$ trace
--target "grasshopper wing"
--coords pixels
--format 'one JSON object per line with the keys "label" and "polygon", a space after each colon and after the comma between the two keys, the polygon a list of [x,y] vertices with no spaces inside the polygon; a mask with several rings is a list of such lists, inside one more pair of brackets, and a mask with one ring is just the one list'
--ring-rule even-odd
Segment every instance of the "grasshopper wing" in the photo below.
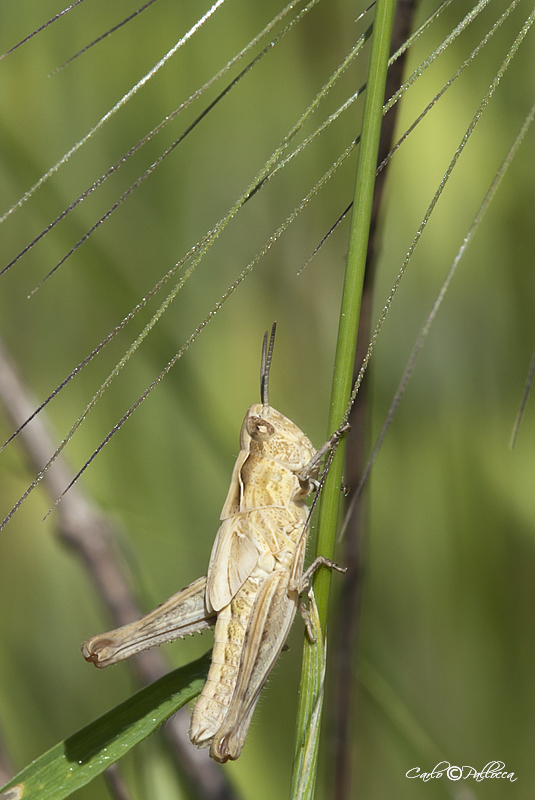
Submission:
{"label": "grasshopper wing", "polygon": [[209,606],[216,612],[227,606],[248,578],[257,564],[259,556],[259,551],[250,534],[248,513],[239,513],[224,520],[219,529],[212,551],[207,578],[207,598]]}
{"label": "grasshopper wing", "polygon": [[285,570],[276,570],[266,578],[255,600],[245,637],[238,678],[225,721],[213,738],[210,754],[215,760],[224,763],[229,759],[234,760],[238,758],[244,743],[253,713],[261,691],[281,651],[290,629],[296,612],[298,600],[298,592],[289,592],[289,572]]}
{"label": "grasshopper wing", "polygon": [[85,659],[93,663],[100,669],[118,662],[130,656],[165,642],[169,642],[206,629],[214,625],[216,621],[215,613],[206,608],[206,577],[203,576],[174,595],[153,611],[136,621],[109,632],[92,637],[82,647],[82,653]]}

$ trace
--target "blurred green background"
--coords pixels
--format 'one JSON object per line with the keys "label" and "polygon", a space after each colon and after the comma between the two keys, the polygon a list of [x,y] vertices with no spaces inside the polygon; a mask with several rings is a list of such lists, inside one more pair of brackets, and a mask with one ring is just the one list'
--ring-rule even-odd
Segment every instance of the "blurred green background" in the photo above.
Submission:
{"label": "blurred green background", "polygon": [[[535,414],[530,400],[515,451],[507,446],[535,342],[534,200],[535,148],[531,130],[459,268],[373,470],[367,508],[369,522],[360,648],[365,686],[359,688],[354,737],[355,797],[436,800],[468,788],[476,798],[532,798],[535,781],[534,655],[535,563]],[[92,464],[82,480],[87,493],[112,517],[147,611],[205,571],[238,446],[238,432],[247,406],[257,401],[261,337],[274,319],[278,325],[270,399],[319,445],[325,438],[339,303],[347,242],[347,222],[341,225],[299,278],[296,272],[352,198],[356,160],[353,155],[269,252],[168,375]],[[205,120],[30,300],[27,294],[117,198],[192,121],[222,85],[185,111],[1,278],[0,333],[35,397],[43,400],[236,200],[369,23],[355,21],[362,8],[344,0],[320,3]],[[135,688],[125,663],[102,673],[84,663],[78,648],[87,637],[111,625],[82,567],[55,539],[54,514],[41,524],[50,500],[38,487],[0,535],[0,716],[2,733],[15,771],[125,697]],[[79,7],[0,62],[0,209],[5,212],[170,49],[205,9],[196,4],[163,0],[54,76],[51,70],[136,8],[133,3],[93,1]],[[358,103],[248,203],[215,244],[179,296],[74,437],[65,454],[77,470],[131,404],[167,363],[277,227],[358,132],[362,107]],[[421,326],[489,184],[535,98],[535,54],[532,30],[468,145],[423,237],[379,339],[372,367],[372,432],[379,431]],[[258,4],[229,0],[204,28],[107,124],[2,225],[2,267],[115,161],[248,42],[281,7],[275,1]],[[397,153],[390,170],[384,202],[373,320],[378,316],[413,236],[466,128],[530,9],[523,1],[484,51]],[[225,769],[248,800],[288,795],[303,630],[299,621],[259,703],[243,756]],[[59,441],[157,306],[154,300],[47,408]],[[404,98],[396,130],[401,135],[506,8],[501,0],[483,13]],[[157,743],[147,742],[126,766],[135,798],[181,796]],[[8,1],[0,6],[2,53],[62,9],[52,0]],[[409,781],[404,775],[411,767],[432,770],[434,750],[453,764],[483,766],[500,759],[518,781]],[[0,455],[0,508],[2,519],[33,478],[16,441]],[[454,1],[409,53],[407,76],[468,12],[470,4]],[[308,123],[305,136],[365,80],[366,51]],[[208,635],[164,647],[171,666],[187,663],[212,644]],[[329,796],[329,742],[325,740],[319,796]],[[83,800],[104,796],[101,778],[78,793]],[[415,14],[421,23],[434,7],[423,1]],[[3,439],[12,432],[0,415]]]}

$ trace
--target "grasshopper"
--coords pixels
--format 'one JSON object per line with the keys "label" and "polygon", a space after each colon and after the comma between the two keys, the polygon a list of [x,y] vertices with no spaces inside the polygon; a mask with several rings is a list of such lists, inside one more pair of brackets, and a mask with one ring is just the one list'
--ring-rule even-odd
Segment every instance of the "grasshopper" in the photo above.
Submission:
{"label": "grasshopper", "polygon": [[261,401],[248,409],[240,432],[240,448],[206,575],[187,586],[140,620],[90,639],[81,647],[84,657],[102,669],[143,650],[215,626],[215,641],[207,680],[193,711],[189,739],[199,747],[210,747],[210,756],[221,763],[239,758],[259,695],[283,647],[297,610],[303,615],[310,640],[314,638],[307,608],[300,601],[301,592],[310,589],[310,576],[321,564],[345,572],[330,560],[320,557],[304,572],[303,567],[307,540],[309,509],[304,501],[318,485],[320,459],[336,444],[349,426],[345,422],[317,452],[306,435],[291,421],[269,405],[268,387],[276,326],[274,323],[268,348],[268,332],[263,339],[261,374]]}

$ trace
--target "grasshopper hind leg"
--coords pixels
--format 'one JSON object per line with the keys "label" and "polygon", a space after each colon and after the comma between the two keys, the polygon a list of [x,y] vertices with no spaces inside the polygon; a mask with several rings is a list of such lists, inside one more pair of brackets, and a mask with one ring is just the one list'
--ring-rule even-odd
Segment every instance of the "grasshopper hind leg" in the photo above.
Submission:
{"label": "grasshopper hind leg", "polygon": [[216,621],[215,614],[207,608],[205,599],[206,591],[206,577],[203,576],[174,595],[153,611],[138,620],[111,631],[93,637],[83,644],[82,651],[84,658],[99,668],[104,668],[140,652],[161,644],[199,632],[214,626]]}

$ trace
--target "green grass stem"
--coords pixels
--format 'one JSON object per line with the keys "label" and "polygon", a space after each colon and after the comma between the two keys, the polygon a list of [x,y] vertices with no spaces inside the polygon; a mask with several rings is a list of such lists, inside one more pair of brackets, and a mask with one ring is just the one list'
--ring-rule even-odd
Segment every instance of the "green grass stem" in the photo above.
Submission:
{"label": "green grass stem", "polygon": [[[378,0],[373,28],[368,78],[354,199],[334,370],[329,426],[329,432],[336,430],[347,415],[350,396],[371,216],[390,46],[395,4],[392,0]],[[319,644],[312,645],[305,639],[296,741],[296,757],[291,792],[291,798],[313,798],[318,758],[302,759],[300,754],[304,747],[317,754],[317,746],[309,743],[309,727],[311,716],[318,705],[317,691],[322,691],[322,682],[315,673],[314,665],[318,668],[318,660],[314,655]],[[343,440],[336,452],[321,497],[318,523],[317,554],[333,558],[338,519],[344,455]],[[329,569],[321,568],[316,575],[314,589],[321,628],[325,632],[331,578]],[[304,763],[311,774],[304,779],[301,770]],[[319,736],[319,724],[314,727],[314,736]],[[297,791],[300,786],[306,786],[306,792]]]}

